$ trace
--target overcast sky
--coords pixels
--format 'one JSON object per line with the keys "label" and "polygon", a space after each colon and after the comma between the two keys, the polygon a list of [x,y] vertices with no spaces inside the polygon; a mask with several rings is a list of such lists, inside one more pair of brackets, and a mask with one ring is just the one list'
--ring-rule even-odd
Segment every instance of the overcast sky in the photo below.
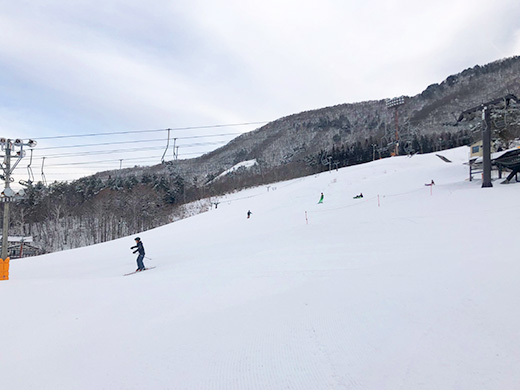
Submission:
{"label": "overcast sky", "polygon": [[[467,68],[520,54],[520,2],[516,0],[489,1],[473,0],[382,0],[364,1],[342,0],[211,0],[142,1],[130,0],[48,1],[0,0],[0,137],[54,137],[73,134],[89,134],[189,127],[193,129],[171,133],[180,138],[216,134],[231,134],[226,138],[195,139],[178,140],[180,158],[191,157],[219,146],[238,133],[251,130],[259,125],[200,128],[207,126],[269,121],[298,112],[339,104],[418,94],[427,87]],[[162,155],[161,147],[166,147],[166,133],[161,132],[63,139],[40,139],[33,167],[41,164],[41,156],[100,150],[102,146],[48,149],[57,146],[71,146],[112,142],[137,141],[134,145],[122,144],[116,148],[157,147],[148,156]],[[132,157],[139,154],[127,151],[120,155],[111,152],[112,158],[125,161],[107,163],[107,168],[133,165]],[[72,177],[102,169],[87,164],[76,168]],[[107,156],[90,155],[86,161],[105,161]],[[28,156],[19,167],[28,165]],[[71,175],[51,179],[71,179]],[[47,159],[51,173],[52,157]]]}

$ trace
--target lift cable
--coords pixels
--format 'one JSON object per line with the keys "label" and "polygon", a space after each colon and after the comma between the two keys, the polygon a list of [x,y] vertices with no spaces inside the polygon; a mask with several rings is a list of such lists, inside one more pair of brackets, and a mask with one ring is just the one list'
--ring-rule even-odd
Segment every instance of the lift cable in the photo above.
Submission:
{"label": "lift cable", "polygon": [[[115,132],[95,133],[86,134],[64,135],[60,136],[38,137],[32,137],[37,140],[52,139],[77,138],[87,137],[104,136],[113,135],[134,134],[138,134],[156,132],[161,132],[169,130],[165,128],[165,129],[140,130],[130,131]],[[170,128],[171,131],[191,130],[198,129],[220,128],[225,127],[233,127],[250,125],[265,124],[270,122],[264,121],[259,122],[250,122],[231,124],[208,125],[204,126],[196,126],[186,127]]]}
{"label": "lift cable", "polygon": [[[105,146],[122,144],[126,144],[140,142],[164,142],[164,137],[159,139],[147,139],[143,140],[121,141],[116,142],[96,143],[90,144],[70,145],[60,146],[44,147],[40,147],[37,149],[38,151],[43,150],[70,148],[89,147],[94,146]],[[243,133],[226,133],[222,134],[206,135],[192,136],[180,137],[176,137],[176,139],[187,139],[206,138],[210,138],[223,136],[238,135]]]}
{"label": "lift cable", "polygon": [[[149,146],[151,147],[128,148],[118,149],[104,150],[76,152],[55,154],[48,154],[44,157],[49,158],[62,158],[67,157],[95,155],[106,154],[118,153],[135,152],[151,150],[158,150],[164,148],[161,146]],[[188,148],[201,146],[220,145],[225,143],[227,141],[219,141],[215,142],[204,142],[188,144],[182,145],[183,148]]]}

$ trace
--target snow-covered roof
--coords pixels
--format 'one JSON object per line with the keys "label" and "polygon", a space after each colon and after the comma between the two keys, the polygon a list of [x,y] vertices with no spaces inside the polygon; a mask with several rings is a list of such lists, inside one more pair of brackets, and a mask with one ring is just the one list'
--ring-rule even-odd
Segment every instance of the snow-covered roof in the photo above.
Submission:
{"label": "snow-covered roof", "polygon": [[[27,237],[21,236],[8,236],[8,242],[33,242],[33,237],[31,236],[25,236]],[[2,240],[2,236],[0,236],[0,240]]]}
{"label": "snow-covered roof", "polygon": [[[497,152],[491,154],[491,160],[495,160],[503,156],[508,153],[513,152],[518,152],[520,149],[520,147],[517,147],[513,148]],[[478,164],[483,162],[483,157],[481,156],[474,159],[471,159],[474,163]]]}

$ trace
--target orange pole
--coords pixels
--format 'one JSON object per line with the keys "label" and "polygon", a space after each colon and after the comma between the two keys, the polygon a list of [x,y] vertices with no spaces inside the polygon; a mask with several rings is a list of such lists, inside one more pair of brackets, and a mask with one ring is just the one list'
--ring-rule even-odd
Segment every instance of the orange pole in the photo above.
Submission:
{"label": "orange pole", "polygon": [[0,280],[8,280],[9,278],[9,266],[10,258],[8,257],[4,260],[5,259],[0,259]]}

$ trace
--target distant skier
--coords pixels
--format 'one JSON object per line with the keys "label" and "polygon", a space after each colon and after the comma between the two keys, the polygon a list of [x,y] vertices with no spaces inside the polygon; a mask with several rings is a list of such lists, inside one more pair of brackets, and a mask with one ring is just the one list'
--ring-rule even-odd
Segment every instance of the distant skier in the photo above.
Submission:
{"label": "distant skier", "polygon": [[354,199],[358,199],[363,198],[363,194],[361,192],[360,194],[355,196],[355,197],[352,198]]}
{"label": "distant skier", "polygon": [[252,213],[249,209],[247,213],[247,218],[249,219],[252,214]]}
{"label": "distant skier", "polygon": [[431,186],[435,185],[435,183],[433,179],[432,179],[430,183],[429,184],[425,184],[425,186]]}
{"label": "distant skier", "polygon": [[146,269],[144,265],[143,260],[145,255],[145,251],[142,242],[139,237],[135,237],[136,245],[131,247],[130,249],[138,248],[132,253],[136,254],[135,253],[139,252],[139,254],[137,258],[137,264],[138,268],[137,268],[136,272],[142,271]]}
{"label": "distant skier", "polygon": [[322,191],[320,199],[318,203],[318,204],[322,204],[324,199],[324,195]]}

